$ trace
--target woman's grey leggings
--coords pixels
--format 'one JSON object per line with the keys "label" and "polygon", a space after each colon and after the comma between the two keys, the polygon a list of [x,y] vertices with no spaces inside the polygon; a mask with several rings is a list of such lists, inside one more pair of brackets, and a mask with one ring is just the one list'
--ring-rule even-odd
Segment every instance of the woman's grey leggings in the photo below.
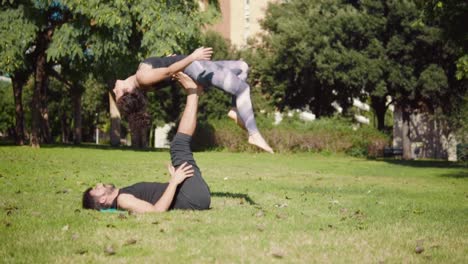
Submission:
{"label": "woman's grey leggings", "polygon": [[185,68],[184,72],[197,82],[205,87],[214,86],[235,96],[235,102],[239,115],[250,135],[258,132],[252,106],[250,95],[250,87],[246,82],[248,71],[248,64],[242,61],[195,61]]}

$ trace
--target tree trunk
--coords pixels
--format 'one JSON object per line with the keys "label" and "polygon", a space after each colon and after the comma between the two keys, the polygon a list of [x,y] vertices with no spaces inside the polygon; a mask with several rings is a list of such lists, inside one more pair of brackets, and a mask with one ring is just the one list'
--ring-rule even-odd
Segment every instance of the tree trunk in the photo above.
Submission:
{"label": "tree trunk", "polygon": [[31,140],[31,146],[36,148],[40,147],[40,139],[41,117],[41,107],[40,103],[41,89],[46,75],[45,70],[46,58],[44,52],[41,52],[37,57],[36,63],[35,78],[35,82],[32,101],[31,110],[32,118],[31,137],[30,142]]}
{"label": "tree trunk", "polygon": [[141,134],[142,132],[141,139],[141,148],[148,148],[149,146],[149,135],[151,125],[146,127],[141,129]]}
{"label": "tree trunk", "polygon": [[120,128],[120,122],[121,120],[120,113],[117,107],[114,99],[111,93],[109,92],[108,97],[109,95],[109,110],[111,119],[110,136],[110,142],[111,146],[119,146],[120,144],[120,135],[121,137]]}
{"label": "tree trunk", "polygon": [[310,104],[313,104],[313,108],[311,109],[316,116],[317,119],[321,118],[322,114],[322,103],[321,101],[322,93],[321,89],[322,90],[321,86],[318,86],[314,88],[314,99],[312,103]]}
{"label": "tree trunk", "polygon": [[131,132],[131,146],[136,149],[142,148],[141,147],[141,134],[139,130],[137,129],[131,129],[130,134]]}
{"label": "tree trunk", "polygon": [[47,91],[49,82],[49,78],[47,74],[44,77],[44,82],[43,80],[41,89],[40,98],[40,104],[41,110],[40,108],[41,116],[41,136],[44,142],[49,144],[53,142],[52,138],[51,131],[49,119],[47,101]]}
{"label": "tree trunk", "polygon": [[69,135],[69,128],[67,120],[67,116],[65,112],[66,111],[63,111],[61,117],[61,142],[64,143],[68,143]]}
{"label": "tree trunk", "polygon": [[372,96],[371,99],[371,105],[377,118],[377,127],[379,131],[383,131],[385,128],[385,116],[387,108],[386,103],[386,99],[387,98],[383,97]]}
{"label": "tree trunk", "polygon": [[342,102],[338,102],[340,106],[341,108],[342,106],[342,116],[349,118],[354,118],[354,115],[349,111],[352,106],[353,105],[348,102],[344,101],[340,101]]}
{"label": "tree trunk", "polygon": [[32,147],[40,148],[40,140],[41,124],[41,120],[42,108],[41,103],[43,103],[44,99],[41,94],[46,87],[47,74],[46,71],[46,51],[52,35],[53,29],[49,29],[39,33],[37,41],[36,49],[35,64],[35,82],[32,101],[31,108],[32,121],[31,132],[31,137],[30,142]]}
{"label": "tree trunk", "polygon": [[143,149],[148,147],[148,138],[149,127],[138,127],[140,128],[135,128],[131,129],[131,142],[132,147],[138,149]]}
{"label": "tree trunk", "polygon": [[402,120],[403,118],[402,135],[403,154],[402,158],[405,160],[411,160],[412,158],[411,150],[410,129],[410,114],[408,106],[403,106],[402,109]]}
{"label": "tree trunk", "polygon": [[15,109],[15,141],[17,145],[24,145],[25,138],[24,129],[24,111],[22,101],[22,95],[23,87],[27,80],[27,74],[22,72],[16,72],[12,78],[12,84],[14,97]]}
{"label": "tree trunk", "polygon": [[82,99],[83,89],[77,85],[73,85],[71,93],[73,109],[73,117],[74,125],[73,132],[74,144],[81,144],[82,140],[82,114],[81,103]]}

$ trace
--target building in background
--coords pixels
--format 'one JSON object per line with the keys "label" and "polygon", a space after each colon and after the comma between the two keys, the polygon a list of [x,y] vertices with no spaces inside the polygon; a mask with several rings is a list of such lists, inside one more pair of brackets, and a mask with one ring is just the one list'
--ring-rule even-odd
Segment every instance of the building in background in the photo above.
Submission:
{"label": "building in background", "polygon": [[[251,37],[262,31],[260,24],[260,20],[264,18],[266,9],[269,2],[278,2],[281,0],[219,0],[219,4],[222,16],[218,22],[207,28],[216,31],[238,48],[242,48],[247,44],[247,40]],[[209,0],[201,0],[200,2],[203,9],[208,1]]]}
{"label": "building in background", "polygon": [[422,101],[417,107],[413,107],[409,110],[409,120],[406,124],[403,117],[403,108],[397,104],[395,106],[394,114],[393,137],[393,147],[401,149],[405,152],[405,144],[409,155],[409,159],[445,159],[451,161],[457,161],[457,141],[455,136],[445,120],[434,114]]}

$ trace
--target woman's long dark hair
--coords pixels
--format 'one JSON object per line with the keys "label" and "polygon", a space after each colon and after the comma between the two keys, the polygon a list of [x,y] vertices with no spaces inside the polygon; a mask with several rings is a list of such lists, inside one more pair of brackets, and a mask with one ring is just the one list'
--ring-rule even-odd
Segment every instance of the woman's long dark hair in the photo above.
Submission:
{"label": "woman's long dark hair", "polygon": [[122,115],[128,122],[131,130],[137,131],[140,128],[145,128],[149,126],[151,122],[151,118],[147,111],[147,107],[148,101],[144,93],[135,88],[135,91],[131,93],[125,92],[117,101],[117,106],[119,110]]}

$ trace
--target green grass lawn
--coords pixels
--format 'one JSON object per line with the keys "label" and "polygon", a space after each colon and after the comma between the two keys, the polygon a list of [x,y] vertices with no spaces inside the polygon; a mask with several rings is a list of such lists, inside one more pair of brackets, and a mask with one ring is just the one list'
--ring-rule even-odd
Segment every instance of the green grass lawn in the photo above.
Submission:
{"label": "green grass lawn", "polygon": [[[297,263],[417,263],[424,262],[447,263],[468,263],[468,169],[457,164],[423,161],[417,162],[377,161],[340,156],[327,156],[316,154],[267,154],[212,152],[195,153],[195,157],[212,192],[212,209],[207,211],[175,211],[159,214],[135,215],[115,213],[101,213],[81,209],[81,196],[84,189],[98,182],[113,183],[121,187],[140,181],[166,181],[169,177],[164,168],[170,157],[167,151],[142,152],[119,149],[78,148],[58,146],[35,149],[24,147],[2,146],[0,150],[0,262],[43,263],[193,263],[267,263],[274,262]],[[425,250],[419,254],[414,251],[418,244]]]}

